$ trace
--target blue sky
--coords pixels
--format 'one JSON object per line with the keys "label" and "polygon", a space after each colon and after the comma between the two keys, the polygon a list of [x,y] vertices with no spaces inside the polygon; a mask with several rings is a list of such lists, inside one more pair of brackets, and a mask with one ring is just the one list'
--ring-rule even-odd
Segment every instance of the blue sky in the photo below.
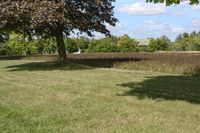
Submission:
{"label": "blue sky", "polygon": [[[149,37],[158,37],[162,35],[166,35],[173,40],[175,39],[178,34],[185,32],[190,32],[195,30],[198,31],[200,30],[200,5],[198,6],[194,5],[192,6],[190,5],[186,2],[182,3],[179,5],[174,5],[167,7],[163,4],[156,4],[146,3],[145,0],[115,0],[117,1],[113,4],[115,5],[115,10],[114,8],[116,19],[117,17],[119,21],[115,27],[107,26],[111,30],[111,34],[118,36],[125,34],[127,34],[132,37],[134,38],[143,39]],[[98,34],[95,36],[99,37],[102,35]]]}

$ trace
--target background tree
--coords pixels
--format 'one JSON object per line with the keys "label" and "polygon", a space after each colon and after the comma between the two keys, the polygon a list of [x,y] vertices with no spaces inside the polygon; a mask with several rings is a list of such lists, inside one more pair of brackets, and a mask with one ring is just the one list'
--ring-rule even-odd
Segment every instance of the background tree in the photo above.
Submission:
{"label": "background tree", "polygon": [[124,35],[120,37],[117,45],[119,48],[120,52],[137,52],[139,50],[138,47],[139,42],[134,39],[130,38],[129,36],[125,34],[126,35]]}
{"label": "background tree", "polygon": [[8,53],[8,54],[13,55],[30,55],[36,53],[37,51],[36,43],[32,40],[33,41],[29,41],[28,38],[24,38],[24,35],[20,34],[19,34],[12,32],[9,36],[10,39],[6,42],[6,46]]}
{"label": "background tree", "polygon": [[74,38],[75,41],[78,47],[81,51],[81,52],[85,52],[86,49],[88,49],[89,43],[90,40],[86,37],[83,36],[83,37]]}
{"label": "background tree", "polygon": [[5,45],[6,41],[10,38],[9,37],[8,33],[4,32],[0,32],[0,55],[6,55],[7,53],[7,51],[5,47],[6,43]]}
{"label": "background tree", "polygon": [[106,37],[98,40],[92,39],[90,42],[88,50],[90,52],[118,52],[117,41],[118,43],[118,38],[114,36],[110,36],[112,37]]}
{"label": "background tree", "polygon": [[77,52],[78,51],[78,47],[76,42],[75,39],[67,38],[63,41],[65,42],[65,46],[69,54],[72,53]]}
{"label": "background tree", "polygon": [[36,42],[37,48],[37,50],[39,54],[52,54],[56,53],[57,50],[56,41],[54,37],[50,37],[48,38],[41,38],[37,39],[37,44]]}
{"label": "background tree", "polygon": [[179,38],[176,39],[174,44],[173,46],[173,50],[180,51],[199,51],[200,49],[200,38],[199,34],[195,31],[193,31],[193,32],[189,34],[190,33],[184,33],[179,35]]}
{"label": "background tree", "polygon": [[84,32],[88,34],[88,35],[92,35],[92,32],[95,31],[100,32],[104,34],[109,35],[110,33],[106,26],[107,23],[114,26],[117,20],[114,16],[113,8],[112,4],[115,0],[61,0],[60,1],[56,0],[22,0],[18,1],[8,0],[0,0],[0,30],[15,31],[22,30],[28,34],[42,35],[49,36],[54,36],[56,39],[60,60],[66,60],[66,52],[64,42],[64,37],[70,34],[74,30],[79,30],[80,32]]}
{"label": "background tree", "polygon": [[160,36],[162,37],[156,39],[152,38],[151,38],[148,46],[148,50],[152,52],[157,51],[164,51],[168,50],[171,44],[171,41],[168,37],[164,36]]}

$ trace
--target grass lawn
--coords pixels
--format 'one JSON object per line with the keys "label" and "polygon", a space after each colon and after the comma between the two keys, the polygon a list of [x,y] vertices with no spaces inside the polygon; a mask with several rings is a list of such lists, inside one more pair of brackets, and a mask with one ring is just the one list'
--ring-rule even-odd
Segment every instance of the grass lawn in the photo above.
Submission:
{"label": "grass lawn", "polygon": [[177,75],[162,73],[156,73],[145,71],[135,71],[86,67],[84,66],[67,65],[61,68],[51,63],[22,60],[5,60],[0,62],[0,132],[11,132],[15,133],[32,132],[48,133],[53,132],[63,133],[62,132],[86,133],[100,132],[98,133],[109,132],[124,133],[128,132],[157,133],[161,132],[180,133],[200,133],[200,78],[194,77],[182,77]]}

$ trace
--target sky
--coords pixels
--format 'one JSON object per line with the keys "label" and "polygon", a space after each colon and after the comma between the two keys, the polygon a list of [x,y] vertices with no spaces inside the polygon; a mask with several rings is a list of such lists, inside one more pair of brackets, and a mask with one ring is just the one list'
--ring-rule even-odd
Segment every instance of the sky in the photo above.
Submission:
{"label": "sky", "polygon": [[[111,31],[112,36],[113,35],[120,36],[124,34],[128,34],[131,37],[138,39],[144,39],[150,37],[160,37],[161,35],[165,35],[169,37],[170,39],[174,40],[177,36],[179,34],[185,32],[200,31],[200,5],[191,5],[187,2],[182,3],[178,5],[174,5],[166,7],[164,4],[158,4],[146,3],[145,0],[117,0],[115,1],[117,2],[113,3],[115,7],[114,12],[115,12],[115,16],[119,21],[116,25],[115,27],[109,26],[106,27]],[[100,34],[96,34],[97,39],[103,36]]]}

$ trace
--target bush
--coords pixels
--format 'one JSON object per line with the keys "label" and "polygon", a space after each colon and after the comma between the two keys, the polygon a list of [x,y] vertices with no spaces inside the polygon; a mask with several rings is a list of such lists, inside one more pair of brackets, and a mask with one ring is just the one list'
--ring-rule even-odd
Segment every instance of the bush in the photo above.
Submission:
{"label": "bush", "polygon": [[128,35],[125,35],[121,37],[120,38],[117,45],[119,49],[120,52],[138,52],[139,51],[138,46],[139,42],[135,40],[130,38]]}
{"label": "bush", "polygon": [[85,37],[81,37],[79,38],[74,38],[75,41],[79,49],[80,47],[81,51],[82,53],[83,51],[83,53],[87,50],[89,46],[88,47],[89,43],[89,39]]}
{"label": "bush", "polygon": [[78,51],[78,47],[76,42],[74,42],[76,41],[70,38],[66,38],[68,39],[65,39],[65,43],[66,49],[68,53],[73,53]]}
{"label": "bush", "polygon": [[104,42],[102,42],[95,46],[94,50],[93,48],[94,51],[92,52],[106,52],[104,53],[109,52],[118,52],[118,49],[116,45],[108,43],[108,44]]}
{"label": "bush", "polygon": [[5,44],[0,42],[0,55],[6,55],[7,53],[7,51],[5,47]]}
{"label": "bush", "polygon": [[4,47],[4,49],[0,49],[0,55],[7,55],[7,51]]}
{"label": "bush", "polygon": [[200,49],[200,31],[199,33],[193,32],[189,35],[188,33],[180,34],[176,40],[173,46],[173,50],[180,51],[199,51]]}
{"label": "bush", "polygon": [[32,39],[31,41],[27,38],[29,37],[25,37],[21,34],[19,34],[12,32],[9,37],[10,37],[8,41],[6,42],[6,46],[5,46],[8,52],[8,54],[13,55],[27,55],[36,54],[37,52],[37,48],[36,44]]}
{"label": "bush", "polygon": [[92,39],[94,40],[91,40],[89,45],[88,52],[106,52],[104,53],[109,52],[117,52],[119,51],[117,45],[118,38],[117,40],[117,38],[112,36],[113,37],[107,37],[102,39],[96,40]]}
{"label": "bush", "polygon": [[165,51],[169,49],[171,43],[170,39],[169,39],[165,36],[161,36],[161,37],[156,39],[152,38],[151,39],[148,47],[148,51],[152,52],[157,51]]}

